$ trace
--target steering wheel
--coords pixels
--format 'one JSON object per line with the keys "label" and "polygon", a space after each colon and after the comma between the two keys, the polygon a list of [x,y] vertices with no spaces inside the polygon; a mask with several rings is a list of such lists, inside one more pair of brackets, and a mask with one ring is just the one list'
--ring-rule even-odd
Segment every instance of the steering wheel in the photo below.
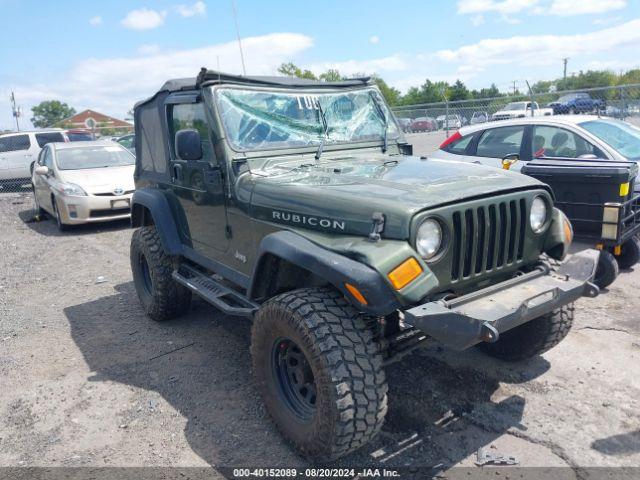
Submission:
{"label": "steering wheel", "polygon": [[269,124],[252,119],[249,120],[243,119],[240,126],[238,138],[241,143],[252,145],[259,145],[265,142],[270,137],[272,128]]}

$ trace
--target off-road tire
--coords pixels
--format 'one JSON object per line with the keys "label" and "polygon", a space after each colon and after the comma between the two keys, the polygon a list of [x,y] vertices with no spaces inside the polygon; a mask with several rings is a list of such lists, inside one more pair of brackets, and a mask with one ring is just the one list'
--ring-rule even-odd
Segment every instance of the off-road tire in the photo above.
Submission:
{"label": "off-road tire", "polygon": [[[368,443],[381,429],[387,410],[387,386],[381,356],[365,321],[340,293],[330,288],[306,288],[279,295],[266,303],[257,311],[252,328],[251,352],[256,383],[268,411],[281,433],[304,456],[320,461],[330,461],[351,452]],[[284,338],[289,339],[298,345],[312,370],[317,394],[314,413],[305,420],[296,414],[281,394],[273,358],[279,341]]]}
{"label": "off-road tire", "polygon": [[130,258],[135,288],[141,303],[147,315],[157,321],[169,320],[182,314],[188,310],[191,302],[191,291],[178,283],[172,278],[172,273],[178,264],[178,259],[165,253],[158,233],[154,225],[136,229],[131,238]]}
{"label": "off-road tire", "polygon": [[632,267],[640,261],[640,239],[634,236],[633,236],[621,245],[621,254],[615,257],[618,265],[620,269],[628,269]]}
{"label": "off-road tire", "polygon": [[494,343],[482,343],[477,346],[483,351],[490,356],[506,361],[521,361],[539,355],[551,349],[563,340],[569,332],[573,323],[574,313],[574,307],[573,303],[553,311],[546,315],[539,317],[510,330],[500,334],[498,341]]}
{"label": "off-road tire", "polygon": [[613,283],[616,279],[619,273],[619,266],[614,255],[606,250],[601,250],[595,276],[594,282],[599,288],[604,289]]}

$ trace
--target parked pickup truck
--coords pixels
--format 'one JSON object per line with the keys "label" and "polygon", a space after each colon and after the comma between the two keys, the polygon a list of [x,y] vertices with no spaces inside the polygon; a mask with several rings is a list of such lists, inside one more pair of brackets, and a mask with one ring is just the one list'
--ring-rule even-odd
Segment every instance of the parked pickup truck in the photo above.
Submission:
{"label": "parked pickup truck", "polygon": [[581,92],[583,93],[575,93],[564,95],[554,102],[550,102],[547,106],[553,109],[554,114],[568,114],[596,112],[605,108],[604,102],[599,99],[594,99],[587,93]]}
{"label": "parked pickup truck", "polygon": [[[492,121],[513,119],[516,118],[523,118],[529,116],[548,116],[554,114],[554,110],[551,108],[540,108],[537,102],[522,101],[520,102],[512,102],[508,104],[502,109],[494,113],[491,117]],[[533,115],[532,114],[532,105],[533,107]]]}

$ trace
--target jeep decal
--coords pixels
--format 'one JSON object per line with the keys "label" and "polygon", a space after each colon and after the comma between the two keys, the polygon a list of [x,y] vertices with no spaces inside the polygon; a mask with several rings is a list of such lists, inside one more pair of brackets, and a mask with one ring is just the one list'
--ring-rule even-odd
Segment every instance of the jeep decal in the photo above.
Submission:
{"label": "jeep decal", "polygon": [[307,225],[313,227],[319,227],[324,229],[345,231],[346,223],[344,220],[339,220],[320,217],[312,216],[289,212],[276,210],[272,210],[272,219],[278,222],[299,225]]}

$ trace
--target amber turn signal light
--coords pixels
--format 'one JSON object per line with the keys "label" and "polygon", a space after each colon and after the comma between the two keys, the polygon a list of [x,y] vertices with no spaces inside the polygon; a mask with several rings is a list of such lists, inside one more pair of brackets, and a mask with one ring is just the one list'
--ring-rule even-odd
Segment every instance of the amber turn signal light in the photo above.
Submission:
{"label": "amber turn signal light", "polygon": [[567,219],[564,219],[564,234],[569,243],[571,243],[573,239],[573,231],[572,227],[570,223]]}
{"label": "amber turn signal light", "polygon": [[366,299],[360,291],[355,286],[348,283],[343,284],[345,287],[355,299],[363,305],[368,305],[368,303]]}
{"label": "amber turn signal light", "polygon": [[388,278],[395,289],[399,290],[403,288],[419,276],[423,271],[421,266],[415,258],[411,257],[397,267],[388,274]]}

